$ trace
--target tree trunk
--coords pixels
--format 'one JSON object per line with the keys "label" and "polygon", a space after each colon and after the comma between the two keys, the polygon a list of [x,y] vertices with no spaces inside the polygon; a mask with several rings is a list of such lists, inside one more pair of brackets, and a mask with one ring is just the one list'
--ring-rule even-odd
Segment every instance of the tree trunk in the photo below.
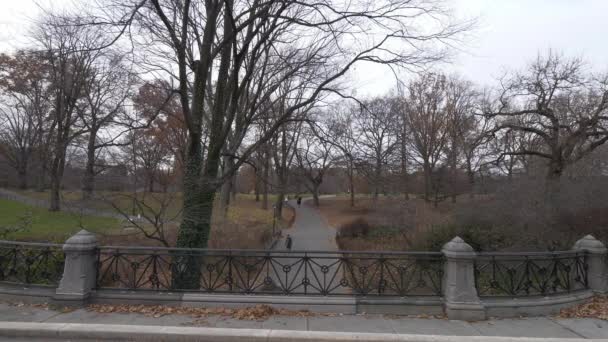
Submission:
{"label": "tree trunk", "polygon": [[560,183],[564,168],[562,164],[555,162],[550,162],[548,172],[546,177],[545,186],[544,203],[546,215],[547,215],[548,223],[559,213],[561,205],[560,192],[561,185]]}
{"label": "tree trunk", "polygon": [[254,194],[255,192],[255,201],[258,202],[260,201],[260,178],[258,174],[258,172],[256,172],[255,175]]}
{"label": "tree trunk", "polygon": [[275,204],[275,211],[274,216],[277,220],[282,217],[283,203],[285,196],[288,181],[287,176],[287,171],[283,164],[282,166],[276,168],[277,174],[277,178],[278,183],[277,192],[277,198]]}
{"label": "tree trunk", "polygon": [[374,200],[377,200],[379,196],[380,189],[381,169],[381,161],[377,160],[376,162],[375,171],[375,183],[374,194],[373,196]]}
{"label": "tree trunk", "polygon": [[[232,178],[223,184],[222,183],[220,194],[220,210],[224,218],[226,218],[228,213],[228,209],[230,205],[231,195],[233,188]],[[233,166],[233,162],[231,158],[226,157],[224,160],[225,169],[231,169]]]}
{"label": "tree trunk", "polygon": [[36,191],[39,192],[43,192],[46,190],[47,186],[47,178],[46,180],[48,169],[48,154],[43,151],[43,155],[39,157],[39,164],[40,162],[39,168],[40,168],[38,173],[36,176]]}
{"label": "tree trunk", "polygon": [[349,183],[350,199],[350,203],[351,207],[355,207],[355,197],[354,178],[354,170],[352,161],[351,160],[349,167],[348,173]]}
{"label": "tree trunk", "polygon": [[[457,154],[456,150],[452,150],[450,154],[451,154],[450,159],[450,164],[451,190],[451,199],[452,203],[456,203],[457,197],[456,184],[457,186]],[[456,139],[454,136],[452,139],[452,145],[453,145],[452,149],[454,149],[454,147]]]}
{"label": "tree trunk", "polygon": [[278,192],[275,204],[275,209],[273,215],[276,220],[280,220],[282,217],[283,203],[284,205],[285,196],[284,191],[280,191]]}
{"label": "tree trunk", "polygon": [[[200,133],[191,134],[189,138],[187,155],[186,156],[183,183],[183,204],[182,221],[178,232],[177,247],[184,248],[207,248],[211,227],[211,222],[216,188],[212,185],[216,177],[219,164],[219,155],[208,155],[207,166],[203,174],[202,165],[202,150]],[[173,273],[173,282],[175,287],[179,289],[196,289],[200,288],[201,267],[202,259],[198,256],[188,256],[182,255],[177,252],[175,258]]]}
{"label": "tree trunk", "polygon": [[431,198],[432,186],[432,181],[431,177],[432,177],[430,164],[429,166],[427,162],[425,162],[423,167],[424,177],[424,198],[426,202],[430,202]]}
{"label": "tree trunk", "polygon": [[154,192],[154,173],[150,173],[150,174],[148,178],[148,184],[147,186],[149,194]]}
{"label": "tree trunk", "polygon": [[320,182],[319,184],[315,183],[314,185],[313,183],[313,189],[312,193],[313,197],[313,204],[317,207],[319,207],[320,203],[319,198],[319,194]]}
{"label": "tree trunk", "polygon": [[19,189],[23,189],[21,190],[27,189],[28,185],[27,172],[27,163],[23,162],[21,162],[21,166],[20,164],[18,168]]}
{"label": "tree trunk", "polygon": [[467,168],[467,175],[470,189],[469,196],[472,200],[474,198],[474,194],[475,178],[474,173],[471,167],[469,165]]}
{"label": "tree trunk", "polygon": [[84,200],[92,198],[94,188],[95,172],[94,168],[95,160],[95,155],[96,131],[92,131],[89,136],[87,148],[87,160],[83,177],[82,194]]}
{"label": "tree trunk", "polygon": [[270,165],[270,154],[266,145],[264,149],[263,173],[264,171],[263,180],[262,209],[267,210],[269,207],[269,201],[268,197],[269,189]]}
{"label": "tree trunk", "polygon": [[400,140],[401,156],[401,166],[402,180],[403,184],[402,191],[404,192],[404,196],[405,200],[409,200],[409,192],[408,194],[409,186],[409,182],[407,168],[408,163],[407,156],[407,146],[405,138],[407,134],[407,129],[405,124],[406,120],[404,117],[403,123],[404,121],[403,128],[403,136]]}
{"label": "tree trunk", "polygon": [[54,158],[50,169],[51,177],[50,198],[50,202],[49,211],[61,211],[60,196],[61,186],[62,180],[65,164],[65,150],[62,148],[58,148],[57,154]]}

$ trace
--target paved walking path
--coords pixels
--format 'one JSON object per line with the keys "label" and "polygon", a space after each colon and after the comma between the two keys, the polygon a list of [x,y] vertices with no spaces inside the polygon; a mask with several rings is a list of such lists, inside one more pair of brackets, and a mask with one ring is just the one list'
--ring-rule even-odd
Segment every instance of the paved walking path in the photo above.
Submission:
{"label": "paved walking path", "polygon": [[94,324],[114,324],[148,326],[211,327],[218,328],[290,330],[303,331],[326,331],[341,332],[460,336],[498,336],[523,337],[608,339],[608,322],[596,319],[576,319],[536,318],[491,320],[479,322],[449,321],[444,319],[373,315],[339,315],[334,317],[320,316],[301,317],[287,316],[273,316],[265,320],[256,321],[240,320],[225,316],[216,315],[199,318],[182,315],[167,315],[156,318],[140,314],[100,313],[82,309],[66,312],[28,306],[19,306],[0,304],[0,321],[5,322],[75,323]]}
{"label": "paved walking path", "polygon": [[330,292],[334,293],[348,291],[347,289],[340,287],[340,280],[343,278],[341,264],[337,262],[339,255],[333,253],[338,251],[335,239],[335,230],[329,227],[317,209],[310,203],[310,199],[303,199],[302,204],[298,205],[296,200],[289,201],[289,205],[295,209],[296,215],[293,226],[289,229],[283,231],[283,239],[276,245],[275,250],[286,250],[286,238],[288,234],[292,239],[291,251],[304,252],[320,251],[324,253],[308,253],[309,261],[304,261],[304,253],[285,254],[283,259],[279,259],[283,266],[282,271],[272,275],[276,286],[295,294],[315,294]]}
{"label": "paved walking path", "polygon": [[284,235],[289,234],[292,238],[293,243],[292,250],[307,251],[338,251],[335,239],[336,230],[327,225],[327,223],[316,208],[312,204],[310,199],[303,199],[302,205],[298,206],[296,200],[289,201],[290,206],[295,207],[296,215],[295,221],[292,228],[284,231]]}

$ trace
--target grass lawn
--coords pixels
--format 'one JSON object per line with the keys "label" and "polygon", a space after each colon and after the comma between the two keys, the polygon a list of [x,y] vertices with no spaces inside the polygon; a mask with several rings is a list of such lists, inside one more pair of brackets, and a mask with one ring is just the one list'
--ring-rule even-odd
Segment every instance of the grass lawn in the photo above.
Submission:
{"label": "grass lawn", "polygon": [[[0,205],[0,228],[11,228],[22,222],[27,212],[31,212],[32,222],[29,231],[9,233],[4,239],[13,240],[46,241],[61,242],[82,228],[100,234],[100,243],[110,245],[156,245],[157,242],[147,239],[136,230],[122,230],[125,223],[121,220],[109,218],[88,216],[82,217],[78,215],[65,212],[52,213],[45,208],[31,207],[17,202],[3,201]],[[236,200],[230,206],[225,220],[222,220],[218,209],[214,216],[209,246],[213,248],[263,248],[271,235],[274,226],[277,231],[291,226],[295,213],[291,208],[285,208],[282,219],[274,222],[272,206],[276,196],[269,196],[271,209],[261,209],[261,202],[256,202],[253,195],[238,194]],[[131,215],[136,214],[133,210],[133,193],[107,192],[96,193],[96,197],[85,203],[81,201],[82,196],[79,191],[65,191],[60,195],[64,201],[63,206],[78,205],[107,212],[117,212],[114,206],[118,207],[124,213]],[[179,191],[175,193],[144,193],[137,194],[139,200],[152,211],[157,211],[161,205],[166,205],[167,209],[164,217],[166,224],[163,229],[170,244],[174,245],[180,218],[182,195]],[[48,199],[49,192],[20,191],[20,194],[36,199]],[[218,208],[219,199],[214,205]]]}
{"label": "grass lawn", "polygon": [[22,231],[8,233],[2,238],[11,240],[46,241],[62,243],[70,236],[82,229],[86,229],[93,232],[104,234],[108,234],[117,233],[120,228],[120,221],[116,219],[104,217],[84,216],[63,212],[50,212],[45,208],[32,207],[21,203],[0,199],[0,228],[2,231],[22,225],[28,220],[30,224],[25,224],[26,229]]}

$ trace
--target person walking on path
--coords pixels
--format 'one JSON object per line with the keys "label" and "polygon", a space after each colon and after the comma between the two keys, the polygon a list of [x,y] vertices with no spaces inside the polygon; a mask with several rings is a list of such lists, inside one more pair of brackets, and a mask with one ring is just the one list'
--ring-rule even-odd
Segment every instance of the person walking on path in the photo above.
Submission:
{"label": "person walking on path", "polygon": [[302,199],[303,198],[299,197],[298,196],[297,201],[298,206],[300,206],[302,201]]}
{"label": "person walking on path", "polygon": [[286,238],[286,248],[287,250],[291,250],[292,246],[292,237],[288,234]]}

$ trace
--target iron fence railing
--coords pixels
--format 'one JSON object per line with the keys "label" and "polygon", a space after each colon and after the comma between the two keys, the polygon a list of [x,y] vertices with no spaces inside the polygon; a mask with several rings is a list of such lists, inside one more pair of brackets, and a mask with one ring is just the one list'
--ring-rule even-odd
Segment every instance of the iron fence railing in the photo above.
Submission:
{"label": "iron fence railing", "polygon": [[0,282],[31,285],[44,285],[57,286],[63,274],[65,257],[62,249],[62,245],[57,244],[37,243],[20,242],[0,241]]}
{"label": "iron fence railing", "polygon": [[[440,296],[444,261],[441,253],[391,252],[327,252],[297,251],[283,252],[263,250],[225,250],[101,247],[98,251],[97,287],[103,289],[116,289],[170,291],[194,291],[213,293],[304,295],[408,296]],[[193,260],[200,273],[197,287],[182,288],[178,280],[183,272],[191,272]]]}
{"label": "iron fence railing", "polygon": [[[214,293],[334,296],[338,295],[371,296],[442,296],[442,281],[445,263],[444,255],[439,252],[352,252],[241,250],[224,250],[136,247],[100,247],[96,249],[97,289],[112,289],[150,291],[191,291]],[[557,252],[495,253],[479,253],[474,260],[475,286],[480,297],[517,297],[554,295],[588,289],[588,253],[579,251]],[[0,241],[0,283],[57,286],[63,274],[65,258],[61,244],[54,244]],[[195,270],[197,283],[185,286],[179,281]]]}
{"label": "iron fence railing", "polygon": [[562,252],[537,252],[515,253],[480,253],[475,260],[475,279],[479,297],[506,296],[534,296],[567,293],[579,290],[588,289],[587,274],[587,253],[578,251],[566,251]]}

